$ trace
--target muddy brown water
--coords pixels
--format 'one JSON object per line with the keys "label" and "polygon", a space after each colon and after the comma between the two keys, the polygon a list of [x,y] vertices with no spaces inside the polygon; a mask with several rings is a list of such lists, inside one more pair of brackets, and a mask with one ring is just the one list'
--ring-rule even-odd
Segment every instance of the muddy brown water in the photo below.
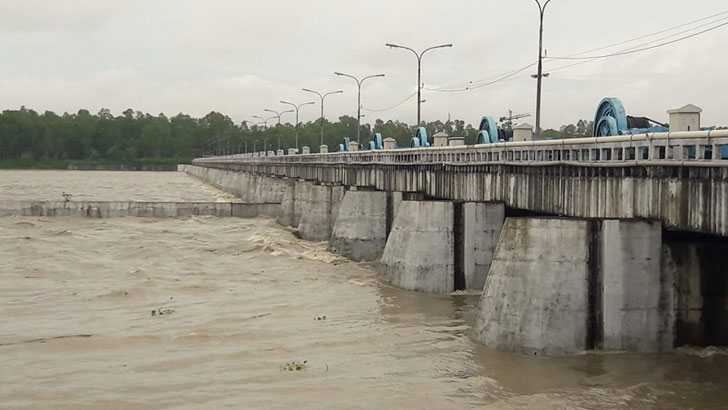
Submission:
{"label": "muddy brown water", "polygon": [[[109,219],[0,217],[0,409],[288,409],[397,409],[723,409],[728,407],[728,356],[723,349],[683,349],[668,355],[600,353],[560,359],[522,356],[498,352],[471,341],[470,334],[479,295],[467,294],[438,296],[406,292],[379,282],[375,266],[352,263],[326,251],[325,244],[304,242],[269,219],[240,220],[199,217],[172,219],[119,218]],[[155,182],[166,198],[176,201],[177,191]],[[307,361],[302,371],[281,370],[287,363]],[[81,177],[93,181],[95,173],[80,173]],[[135,175],[144,184],[144,174]]]}

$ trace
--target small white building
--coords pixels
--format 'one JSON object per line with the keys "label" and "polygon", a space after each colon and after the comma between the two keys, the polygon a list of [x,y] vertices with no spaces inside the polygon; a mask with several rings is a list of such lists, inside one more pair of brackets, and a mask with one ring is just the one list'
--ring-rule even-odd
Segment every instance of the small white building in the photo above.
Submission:
{"label": "small white building", "polygon": [[465,145],[465,138],[463,137],[449,137],[448,141],[448,145],[451,146],[461,146]]}
{"label": "small white building", "polygon": [[523,123],[512,128],[513,130],[513,142],[532,141],[535,127],[527,123]]}
{"label": "small white building", "polygon": [[394,138],[388,137],[383,140],[383,149],[387,150],[391,150],[396,148],[396,141]]}
{"label": "small white building", "polygon": [[693,131],[700,131],[700,116],[702,112],[702,109],[692,104],[689,104],[677,109],[667,111],[669,118],[670,132]]}
{"label": "small white building", "polygon": [[448,141],[449,137],[445,132],[439,132],[435,134],[434,133],[433,139],[434,143],[434,147],[444,147],[448,145]]}

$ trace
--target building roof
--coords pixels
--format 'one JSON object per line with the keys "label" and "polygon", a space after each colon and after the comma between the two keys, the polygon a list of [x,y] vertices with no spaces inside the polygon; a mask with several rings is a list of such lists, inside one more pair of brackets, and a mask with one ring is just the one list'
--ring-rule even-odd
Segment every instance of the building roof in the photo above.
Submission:
{"label": "building roof", "polygon": [[526,129],[533,130],[534,128],[534,126],[530,124],[526,123],[524,123],[513,127],[512,129]]}
{"label": "building roof", "polygon": [[686,113],[701,113],[702,109],[692,104],[688,104],[680,108],[666,111],[669,114]]}

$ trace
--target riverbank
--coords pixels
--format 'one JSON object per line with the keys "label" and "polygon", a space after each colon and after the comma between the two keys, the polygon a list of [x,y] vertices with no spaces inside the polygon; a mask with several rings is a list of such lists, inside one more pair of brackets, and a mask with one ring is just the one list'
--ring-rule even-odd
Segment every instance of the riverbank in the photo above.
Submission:
{"label": "riverbank", "polygon": [[16,160],[6,160],[0,161],[0,169],[37,170],[91,170],[102,171],[106,170],[113,171],[177,171],[177,164],[188,164],[192,160],[188,158],[139,158],[131,161],[84,160],[56,160],[38,161]]}

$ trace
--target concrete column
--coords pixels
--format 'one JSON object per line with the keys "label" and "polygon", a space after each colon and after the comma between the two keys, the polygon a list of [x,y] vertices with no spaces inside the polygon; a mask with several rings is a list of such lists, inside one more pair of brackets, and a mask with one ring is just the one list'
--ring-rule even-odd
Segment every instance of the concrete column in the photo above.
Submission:
{"label": "concrete column", "polygon": [[302,153],[303,155],[307,155],[311,153],[310,151],[310,147],[308,146],[303,146],[302,149]]}
{"label": "concrete column", "polygon": [[663,270],[668,278],[674,278],[674,326],[675,330],[674,346],[728,346],[728,266],[725,262],[725,256],[728,252],[728,243],[712,241],[702,242],[690,241],[666,242],[663,247]]}
{"label": "concrete column", "polygon": [[662,226],[659,222],[607,220],[602,223],[601,246],[601,257],[603,288],[603,325],[604,349],[653,353],[671,350],[673,343],[673,331],[671,315],[673,294],[672,289],[673,279],[663,278],[661,268],[662,246]]}
{"label": "concrete column", "polygon": [[505,223],[486,282],[480,302],[474,330],[476,339],[488,346],[503,350],[534,355],[564,356],[579,353],[589,347],[589,335],[588,328],[590,299],[590,247],[592,232],[589,221],[560,219],[508,218]]}
{"label": "concrete column", "polygon": [[345,193],[332,234],[330,249],[335,252],[355,261],[369,261],[378,260],[383,253],[387,237],[387,193],[379,191],[356,191],[350,190]]}
{"label": "concrete column", "polygon": [[505,206],[501,203],[465,203],[463,207],[464,215],[464,224],[463,228],[464,236],[464,272],[466,288],[474,290],[482,291],[485,284],[486,279],[503,226],[505,217]]}
{"label": "concrete column", "polygon": [[454,291],[453,240],[453,229],[454,205],[450,202],[403,201],[401,203],[382,257],[383,278],[398,287],[409,290],[432,293],[448,293]]}
{"label": "concrete column", "polygon": [[301,216],[298,230],[302,239],[313,241],[327,241],[330,239],[336,217],[337,217],[340,204],[344,194],[344,189],[342,186],[320,185],[309,185],[308,189],[303,192],[303,197],[297,198],[296,203],[301,202]]}
{"label": "concrete column", "polygon": [[328,153],[329,151],[329,149],[327,145],[322,145],[321,144],[319,153]]}
{"label": "concrete column", "polygon": [[297,227],[301,217],[296,218],[296,182],[292,180],[287,180],[285,183],[281,201],[281,211],[278,219],[278,223],[284,226]]}

